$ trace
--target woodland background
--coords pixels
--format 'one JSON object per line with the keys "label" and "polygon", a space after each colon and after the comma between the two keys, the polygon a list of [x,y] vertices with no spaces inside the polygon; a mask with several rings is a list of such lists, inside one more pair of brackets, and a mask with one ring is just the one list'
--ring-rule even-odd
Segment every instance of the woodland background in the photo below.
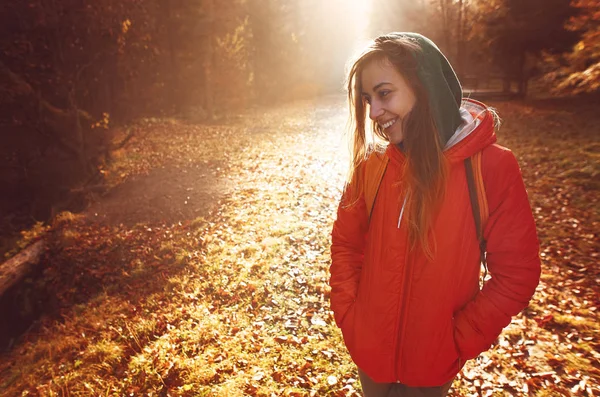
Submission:
{"label": "woodland background", "polygon": [[[514,318],[488,351],[467,363],[452,386],[451,397],[600,396],[600,332],[597,321],[600,304],[600,194],[600,3],[596,0],[324,0],[63,0],[0,1],[0,258],[8,258],[25,248],[41,247],[37,263],[0,297],[0,395],[13,396],[289,396],[360,397],[356,369],[347,353],[329,306],[330,233],[347,168],[344,131],[348,116],[343,90],[345,64],[366,38],[390,31],[416,31],[431,37],[450,58],[468,94],[497,109],[503,121],[497,142],[511,149],[519,161],[539,233],[542,279],[527,309]],[[1,267],[0,283],[10,279]]]}
{"label": "woodland background", "polygon": [[[595,0],[442,0],[353,2],[341,0],[235,0],[224,2],[213,0],[101,0],[92,2],[79,0],[4,1],[0,6],[0,128],[2,139],[0,150],[0,229],[4,237],[65,210],[80,210],[107,187],[105,171],[113,150],[127,143],[151,118],[172,117],[198,122],[230,118],[243,109],[340,91],[343,85],[344,65],[362,39],[393,30],[418,31],[435,40],[450,59],[466,86],[489,88],[490,81],[502,81],[501,90],[524,96],[531,78],[551,93],[597,92],[600,82],[600,4]],[[121,142],[111,140],[120,128],[126,131]]]}

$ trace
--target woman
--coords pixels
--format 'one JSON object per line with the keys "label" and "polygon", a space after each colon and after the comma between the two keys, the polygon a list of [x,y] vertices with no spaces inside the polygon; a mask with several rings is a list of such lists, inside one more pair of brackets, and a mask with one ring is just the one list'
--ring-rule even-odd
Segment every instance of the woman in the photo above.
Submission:
{"label": "woman", "polygon": [[[534,221],[517,161],[509,150],[495,144],[496,115],[482,103],[462,98],[461,86],[451,66],[433,42],[415,33],[393,33],[376,38],[351,67],[348,78],[348,93],[354,123],[353,150],[351,169],[332,232],[331,307],[350,354],[357,367],[365,396],[446,396],[451,383],[466,361],[487,350],[513,316],[526,307],[539,281],[540,271],[539,248]],[[487,243],[486,256],[491,278],[479,289],[480,250],[469,193],[464,160],[481,152],[481,169],[489,213],[482,232]],[[374,180],[365,165],[374,155],[388,163],[380,182]],[[382,152],[374,142],[373,136],[388,143]],[[367,112],[373,124],[370,131],[364,126]],[[365,201],[365,195],[375,196],[372,206]]]}

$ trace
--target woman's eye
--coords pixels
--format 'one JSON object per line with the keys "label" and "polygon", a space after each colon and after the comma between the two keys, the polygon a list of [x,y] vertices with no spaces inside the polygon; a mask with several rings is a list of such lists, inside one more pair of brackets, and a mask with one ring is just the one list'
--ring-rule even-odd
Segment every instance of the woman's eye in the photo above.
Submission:
{"label": "woman's eye", "polygon": [[371,103],[371,99],[368,97],[364,96],[363,99],[366,104],[370,105]]}
{"label": "woman's eye", "polygon": [[387,90],[383,90],[385,91],[380,91],[379,93],[380,97],[384,98],[385,97],[391,92]]}

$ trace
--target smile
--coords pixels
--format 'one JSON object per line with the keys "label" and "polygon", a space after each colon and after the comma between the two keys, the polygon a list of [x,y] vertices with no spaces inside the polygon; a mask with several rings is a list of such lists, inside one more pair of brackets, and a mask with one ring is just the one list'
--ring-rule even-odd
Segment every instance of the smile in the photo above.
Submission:
{"label": "smile", "polygon": [[380,126],[384,129],[386,129],[392,126],[397,120],[397,118],[394,118],[394,119],[387,122],[383,124],[380,124]]}

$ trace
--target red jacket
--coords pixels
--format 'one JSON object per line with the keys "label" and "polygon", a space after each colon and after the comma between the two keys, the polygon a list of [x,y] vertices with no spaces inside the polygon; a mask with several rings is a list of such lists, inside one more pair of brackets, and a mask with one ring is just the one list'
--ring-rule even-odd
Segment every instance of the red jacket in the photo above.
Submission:
{"label": "red jacket", "polygon": [[[376,382],[397,382],[416,387],[440,386],[454,378],[466,360],[474,358],[487,349],[516,314],[526,307],[539,281],[540,271],[539,248],[534,221],[517,161],[511,151],[496,144],[492,114],[481,107],[480,125],[464,139],[445,151],[450,167],[446,196],[433,228],[437,249],[434,261],[430,262],[418,251],[408,253],[406,221],[398,223],[403,201],[398,183],[406,157],[392,144],[385,153],[390,159],[369,221],[363,197],[351,208],[340,204],[332,232],[331,296],[331,307],[353,361]],[[463,160],[482,149],[482,171],[490,215],[483,232],[487,242],[487,263],[491,278],[479,289],[479,250],[469,196]]]}

